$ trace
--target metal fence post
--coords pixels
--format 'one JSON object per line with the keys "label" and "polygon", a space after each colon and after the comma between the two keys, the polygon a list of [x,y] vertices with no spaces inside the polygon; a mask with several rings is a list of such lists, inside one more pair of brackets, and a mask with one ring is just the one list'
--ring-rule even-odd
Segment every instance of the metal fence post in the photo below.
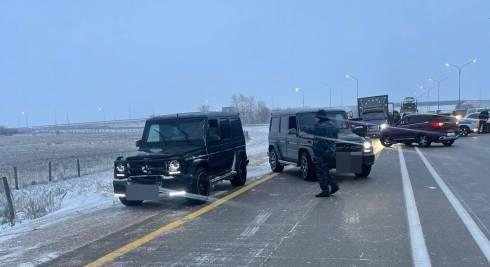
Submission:
{"label": "metal fence post", "polygon": [[18,190],[19,190],[18,178],[18,174],[17,167],[13,166],[15,167],[13,167],[14,173],[15,189]]}
{"label": "metal fence post", "polygon": [[15,223],[15,213],[12,198],[11,192],[9,187],[7,178],[6,177],[2,177],[4,189],[8,206],[9,210],[9,219],[11,223],[12,227]]}
{"label": "metal fence post", "polygon": [[78,177],[81,177],[80,162],[78,158],[76,164],[77,162],[77,171]]}
{"label": "metal fence post", "polygon": [[50,160],[48,165],[49,171],[49,175],[48,179],[51,183],[52,179],[52,164]]}

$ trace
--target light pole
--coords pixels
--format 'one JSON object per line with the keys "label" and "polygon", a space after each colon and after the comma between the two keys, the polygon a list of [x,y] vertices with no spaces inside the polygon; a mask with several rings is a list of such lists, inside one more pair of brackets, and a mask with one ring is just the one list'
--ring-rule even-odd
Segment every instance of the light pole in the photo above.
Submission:
{"label": "light pole", "polygon": [[304,90],[297,88],[295,88],[296,93],[297,92],[301,92],[302,94],[302,107],[304,108],[305,107],[304,102]]}
{"label": "light pole", "polygon": [[328,89],[329,87],[329,107],[332,107],[332,87],[327,83],[323,83],[323,85],[327,87]]}
{"label": "light pole", "polygon": [[25,127],[28,128],[29,128],[28,123],[27,113],[23,111],[22,110],[21,114],[24,118],[25,122]]}
{"label": "light pole", "polygon": [[461,102],[461,78],[462,70],[469,65],[477,62],[477,58],[473,59],[473,60],[461,65],[455,65],[450,63],[446,63],[445,66],[448,67],[453,67],[457,69],[458,71],[458,107],[460,106]]}
{"label": "light pole", "polygon": [[99,106],[98,111],[102,113],[103,118],[103,122],[107,121],[106,120],[106,116],[105,111],[101,106],[100,108]]}
{"label": "light pole", "polygon": [[358,100],[359,96],[359,80],[355,77],[349,74],[346,74],[346,78],[349,79],[354,79],[356,82],[356,97]]}
{"label": "light pole", "polygon": [[438,79],[439,80],[435,79],[429,78],[429,81],[436,83],[437,87],[437,110],[441,109],[440,108],[440,86],[441,82],[445,81],[448,78],[444,77],[446,78]]}

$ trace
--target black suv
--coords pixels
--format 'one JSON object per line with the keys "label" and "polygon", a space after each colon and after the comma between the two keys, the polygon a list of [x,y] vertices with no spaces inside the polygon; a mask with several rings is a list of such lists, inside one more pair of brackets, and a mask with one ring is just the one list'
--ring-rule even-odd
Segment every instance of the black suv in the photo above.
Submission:
{"label": "black suv", "polygon": [[232,185],[237,186],[244,185],[246,181],[248,161],[246,151],[245,141],[241,121],[237,113],[211,112],[213,113],[192,113],[161,116],[151,118],[146,121],[142,139],[136,142],[138,153],[127,157],[118,157],[114,164],[114,192],[123,204],[128,206],[139,205],[145,200],[157,200],[162,196],[184,196],[192,202],[200,202],[206,200],[214,183],[223,180],[230,180]]}
{"label": "black suv", "polygon": [[[283,170],[284,166],[289,164],[293,165],[300,166],[302,175],[305,180],[311,180],[316,178],[315,169],[313,163],[314,153],[312,147],[314,137],[311,133],[315,123],[315,115],[318,109],[300,110],[293,110],[273,112],[271,116],[269,134],[269,160],[272,171],[279,172]],[[354,133],[351,128],[351,124],[347,118],[347,114],[344,110],[336,109],[326,109],[329,118],[336,123],[336,125],[339,130],[338,139],[336,146],[336,157],[335,161],[329,162],[330,168],[336,168],[336,173],[354,173],[358,177],[368,177],[375,159],[372,145],[369,139],[366,139]]]}

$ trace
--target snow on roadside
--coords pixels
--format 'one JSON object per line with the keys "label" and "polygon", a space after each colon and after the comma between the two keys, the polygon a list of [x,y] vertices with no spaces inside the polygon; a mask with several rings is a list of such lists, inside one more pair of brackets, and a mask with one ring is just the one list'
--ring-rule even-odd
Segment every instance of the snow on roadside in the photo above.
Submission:
{"label": "snow on roadside", "polygon": [[[0,225],[0,243],[22,234],[35,230],[40,230],[55,223],[64,221],[64,220],[116,205],[122,205],[113,197],[112,179],[113,175],[111,170],[71,179],[58,181],[50,183],[34,185],[18,190],[13,190],[13,196],[16,201],[16,208],[17,220],[16,225],[12,227],[8,224]],[[262,126],[250,126],[244,127],[244,131],[248,131],[249,139],[247,142],[247,152],[250,162],[248,168],[248,177],[250,181],[254,180],[270,172],[267,156],[267,138],[268,126],[260,125]],[[40,209],[38,218],[32,218],[32,214],[27,214],[33,210],[26,211],[34,203],[50,206],[46,210]],[[38,203],[46,200],[45,199],[48,195],[52,196],[52,203]]]}

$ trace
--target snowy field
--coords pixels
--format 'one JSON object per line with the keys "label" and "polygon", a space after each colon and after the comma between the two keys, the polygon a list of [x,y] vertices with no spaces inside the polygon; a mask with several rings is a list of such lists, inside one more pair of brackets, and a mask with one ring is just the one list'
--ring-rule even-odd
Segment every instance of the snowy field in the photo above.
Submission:
{"label": "snowy field", "polygon": [[[13,195],[17,217],[16,224],[13,228],[3,219],[4,224],[0,225],[0,243],[23,233],[42,228],[54,223],[109,207],[122,205],[114,198],[112,186],[112,170],[101,171],[80,177],[27,186],[18,190],[13,190]],[[267,138],[268,126],[250,126],[245,128],[250,137],[247,143],[247,151],[250,162],[248,169],[248,180],[254,180],[270,171],[267,158]],[[139,137],[126,137],[128,145],[133,142]],[[0,210],[3,206],[4,196],[0,194]],[[227,191],[214,191],[215,197]],[[83,152],[90,150],[82,147]],[[118,143],[124,143],[120,139]]]}

